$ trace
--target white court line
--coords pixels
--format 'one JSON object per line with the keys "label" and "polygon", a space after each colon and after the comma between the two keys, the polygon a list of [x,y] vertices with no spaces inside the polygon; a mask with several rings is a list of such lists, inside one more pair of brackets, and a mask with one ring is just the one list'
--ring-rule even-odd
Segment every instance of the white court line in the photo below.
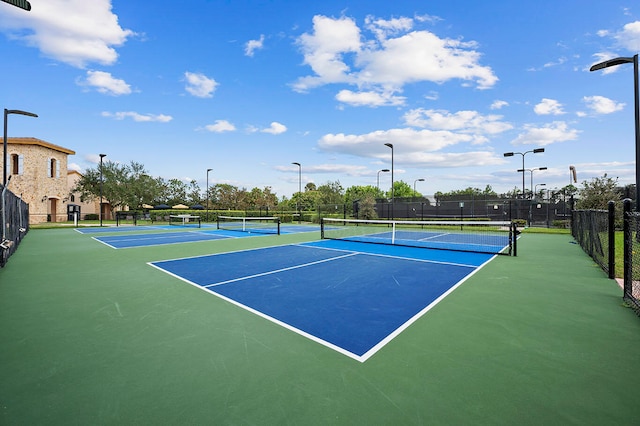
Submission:
{"label": "white court line", "polygon": [[265,276],[282,272],[296,269],[314,265],[322,263],[336,260],[353,256],[360,254],[356,252],[352,252],[352,253],[344,255],[312,262],[279,269],[262,273],[247,276],[224,281],[211,284],[202,287],[208,288],[239,281],[250,279],[262,276]]}

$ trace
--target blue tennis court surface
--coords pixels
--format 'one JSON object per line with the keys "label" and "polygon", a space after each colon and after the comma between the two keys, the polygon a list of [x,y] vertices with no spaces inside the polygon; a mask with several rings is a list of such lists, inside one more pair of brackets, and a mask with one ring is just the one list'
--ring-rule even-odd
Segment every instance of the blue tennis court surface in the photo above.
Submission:
{"label": "blue tennis court surface", "polygon": [[394,247],[338,241],[321,241],[296,245],[289,245],[149,263],[155,267],[272,321],[362,362],[371,356],[427,311],[493,256],[488,254],[450,252],[406,247]]}
{"label": "blue tennis court surface", "polygon": [[163,245],[202,241],[206,241],[233,238],[232,236],[215,230],[210,231],[184,231],[149,234],[134,234],[93,237],[92,238],[110,247],[117,249]]}

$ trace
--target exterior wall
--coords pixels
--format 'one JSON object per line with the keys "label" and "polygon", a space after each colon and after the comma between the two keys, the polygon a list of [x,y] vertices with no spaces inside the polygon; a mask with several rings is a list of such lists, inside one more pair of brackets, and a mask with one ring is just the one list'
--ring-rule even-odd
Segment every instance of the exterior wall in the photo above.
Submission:
{"label": "exterior wall", "polygon": [[68,203],[76,205],[80,207],[80,215],[79,219],[84,219],[86,214],[99,214],[100,200],[95,200],[82,202],[80,198],[80,194],[78,193],[71,192],[82,175],[78,171],[72,170],[68,172],[67,177],[68,186],[70,194]]}
{"label": "exterior wall", "polygon": [[[75,152],[35,138],[8,138],[7,150],[8,164],[8,174],[11,178],[7,188],[20,197],[29,204],[30,218],[30,223],[39,223],[49,221],[67,221],[66,204],[69,199],[69,190],[67,178],[68,156],[75,154]],[[11,165],[12,154],[22,155],[22,174],[14,174]],[[55,159],[59,171],[52,177],[48,176],[48,172],[51,159]],[[1,170],[5,164],[0,164]]]}

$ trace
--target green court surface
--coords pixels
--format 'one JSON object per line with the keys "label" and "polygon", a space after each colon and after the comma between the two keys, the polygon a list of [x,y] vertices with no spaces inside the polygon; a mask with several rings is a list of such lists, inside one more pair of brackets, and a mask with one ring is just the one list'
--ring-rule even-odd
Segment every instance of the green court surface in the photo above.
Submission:
{"label": "green court surface", "polygon": [[458,288],[363,364],[149,266],[147,262],[318,239],[317,233],[245,238],[115,250],[71,229],[31,230],[0,275],[0,425],[541,425],[635,425],[640,423],[640,318],[622,303],[620,288],[591,261],[569,235],[524,234],[518,242],[518,257],[498,256]]}

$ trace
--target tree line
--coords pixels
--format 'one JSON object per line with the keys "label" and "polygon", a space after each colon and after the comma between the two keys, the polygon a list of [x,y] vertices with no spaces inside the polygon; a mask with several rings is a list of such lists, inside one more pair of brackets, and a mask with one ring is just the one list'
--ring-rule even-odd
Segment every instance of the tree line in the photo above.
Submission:
{"label": "tree line", "polygon": [[[280,209],[304,211],[314,210],[318,205],[343,204],[349,205],[357,200],[363,209],[373,209],[376,199],[404,198],[423,197],[420,193],[415,191],[409,184],[401,180],[394,182],[392,191],[385,191],[373,186],[351,186],[345,190],[338,181],[330,181],[319,186],[308,182],[303,191],[295,193],[289,200],[283,196],[280,200],[268,185],[262,188],[255,187],[249,190],[228,184],[216,184],[209,187],[206,194],[193,179],[188,184],[178,179],[167,179],[151,176],[142,164],[133,161],[129,164],[121,164],[108,161],[99,166],[87,170],[83,173],[72,191],[80,194],[81,201],[91,201],[102,197],[109,202],[112,210],[120,210],[127,206],[130,210],[141,210],[146,205],[156,206],[165,204],[169,206],[183,204],[189,207],[196,206],[217,210],[228,209],[235,210]],[[616,180],[606,175],[602,177],[583,182],[581,190],[570,184],[558,190],[548,191],[546,198],[543,190],[536,194],[524,194],[525,197],[552,200],[577,196],[578,200],[577,208],[605,208],[608,201],[612,199],[616,200],[634,193],[634,184],[620,189]],[[458,197],[522,198],[521,191],[516,188],[504,194],[497,194],[489,184],[483,189],[469,187],[462,190],[435,193],[436,200]]]}

